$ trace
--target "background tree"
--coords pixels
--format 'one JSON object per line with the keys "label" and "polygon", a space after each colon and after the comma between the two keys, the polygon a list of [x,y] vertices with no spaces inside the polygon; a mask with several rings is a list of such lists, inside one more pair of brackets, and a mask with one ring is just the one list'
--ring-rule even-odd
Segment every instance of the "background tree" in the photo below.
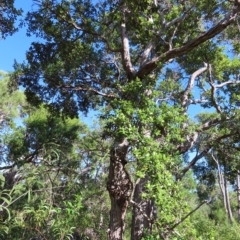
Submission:
{"label": "background tree", "polygon": [[[6,142],[8,149],[7,157],[9,166],[4,166],[3,169],[9,168],[10,170],[3,173],[4,184],[2,187],[2,192],[11,198],[11,202],[3,201],[2,205],[6,207],[11,215],[11,219],[8,222],[8,232],[3,236],[13,239],[17,239],[22,238],[29,239],[37,236],[43,239],[49,239],[53,238],[60,239],[77,239],[81,237],[101,238],[103,231],[107,223],[106,216],[109,206],[104,192],[106,175],[105,159],[108,154],[105,149],[109,144],[101,140],[95,132],[89,132],[86,127],[76,119],[65,119],[63,122],[61,118],[54,117],[44,108],[43,107],[29,113],[29,117],[24,120],[24,126],[22,126],[6,136]],[[6,220],[2,214],[3,220],[8,221]]]}
{"label": "background tree", "polygon": [[25,97],[23,93],[23,92],[18,91],[18,90],[11,93],[8,89],[9,80],[9,76],[7,73],[1,72],[0,75],[1,78],[0,83],[0,94],[1,98],[0,113],[0,122],[1,128],[2,128],[12,121],[13,119],[18,117],[21,115],[23,107],[25,103]]}
{"label": "background tree", "polygon": [[14,0],[2,0],[0,4],[0,13],[1,17],[0,22],[0,32],[1,38],[6,38],[7,35],[11,35],[18,30],[17,29],[16,25],[17,17],[20,16],[22,14],[22,10],[20,9],[16,9],[14,5]]}
{"label": "background tree", "polygon": [[[107,230],[109,239],[123,239],[126,226],[125,222],[129,203],[133,204],[132,239],[141,239],[145,237],[166,239],[174,235],[184,238],[189,232],[176,233],[186,222],[186,218],[191,211],[184,201],[182,182],[187,172],[217,144],[223,145],[225,139],[231,137],[236,139],[239,135],[239,110],[237,106],[239,85],[239,60],[229,58],[222,46],[225,40],[233,47],[237,39],[231,35],[237,30],[237,22],[240,6],[238,2],[224,1],[144,1],[137,3],[133,1],[110,1],[92,2],[87,0],[63,1],[38,0],[34,11],[27,13],[28,34],[34,34],[43,39],[42,43],[34,42],[27,53],[28,64],[15,64],[15,73],[12,84],[24,86],[28,101],[39,107],[42,102],[48,104],[52,114],[59,113],[73,117],[78,115],[78,111],[87,112],[92,108],[104,107],[102,116],[105,120],[104,137],[114,142],[109,150],[110,160],[107,188],[110,196],[111,205],[109,230]],[[188,116],[191,105],[196,105],[213,110],[211,114],[199,115],[199,121],[195,122]],[[195,157],[184,162],[182,157],[190,151],[195,151]],[[224,31],[231,25],[228,31]]]}

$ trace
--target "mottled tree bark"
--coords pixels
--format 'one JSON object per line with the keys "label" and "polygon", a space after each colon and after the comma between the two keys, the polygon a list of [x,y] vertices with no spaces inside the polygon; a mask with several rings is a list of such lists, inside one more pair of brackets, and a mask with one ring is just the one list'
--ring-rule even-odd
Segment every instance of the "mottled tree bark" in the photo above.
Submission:
{"label": "mottled tree bark", "polygon": [[132,182],[125,166],[127,162],[126,158],[128,147],[128,143],[125,139],[121,144],[113,147],[111,151],[109,173],[109,177],[107,185],[107,189],[108,189],[111,201],[110,219],[110,223],[108,231],[108,240],[122,240],[124,235],[125,227],[125,218],[127,209],[132,191]]}

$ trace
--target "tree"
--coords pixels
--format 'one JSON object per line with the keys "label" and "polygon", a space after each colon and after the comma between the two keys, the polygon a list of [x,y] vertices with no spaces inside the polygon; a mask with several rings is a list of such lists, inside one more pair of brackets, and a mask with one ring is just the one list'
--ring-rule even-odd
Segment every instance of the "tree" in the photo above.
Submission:
{"label": "tree", "polygon": [[19,239],[22,238],[28,239],[32,238],[55,239],[75,239],[88,237],[101,238],[102,234],[102,228],[106,227],[106,213],[109,207],[104,191],[106,182],[104,177],[105,173],[105,159],[107,155],[106,149],[109,143],[101,140],[96,132],[91,132],[77,119],[71,119],[67,118],[63,121],[60,117],[52,117],[50,113],[41,105],[41,108],[30,111],[28,117],[24,119],[24,125],[15,129],[5,136],[8,149],[6,165],[0,169],[10,169],[4,172],[2,177],[3,183],[1,187],[1,193],[4,197],[1,203],[2,208],[7,209],[10,215],[9,219],[6,218],[5,212],[1,210],[1,216],[0,227],[7,223],[8,228],[5,235],[3,231],[3,238]]}
{"label": "tree", "polygon": [[6,38],[7,35],[11,35],[18,30],[15,25],[15,23],[16,22],[18,15],[19,17],[22,13],[22,11],[21,9],[19,10],[15,8],[14,4],[14,0],[2,0],[0,4],[0,12],[1,16],[0,23],[0,34],[2,38]]}
{"label": "tree", "polygon": [[25,103],[25,97],[23,93],[19,91],[15,91],[11,93],[8,89],[9,80],[9,76],[7,73],[1,72],[0,75],[1,80],[0,81],[0,94],[1,98],[0,109],[0,124],[1,128],[8,123],[14,119],[12,118],[16,118],[20,116],[22,112],[21,110]]}
{"label": "tree", "polygon": [[23,109],[26,104],[26,99],[24,94],[20,91],[14,91],[10,92],[8,89],[9,81],[9,77],[8,73],[0,72],[0,95],[1,99],[0,108],[0,134],[1,138],[0,143],[0,149],[1,155],[0,160],[3,165],[6,161],[6,145],[4,140],[4,136],[6,132],[10,131],[10,130],[15,124],[16,119],[22,115],[23,113],[24,115],[24,109]]}
{"label": "tree", "polygon": [[[0,108],[0,146],[1,158],[0,156],[1,169],[7,168],[9,167],[4,166],[7,160],[6,157],[7,150],[6,143],[4,136],[8,132],[14,127],[14,120],[19,117],[24,113],[23,108],[26,104],[25,97],[23,93],[17,90],[18,91],[9,92],[8,88],[9,80],[9,75],[4,72],[0,72],[0,95],[1,99]],[[2,191],[0,192],[1,212],[1,221],[2,219],[2,212],[5,211],[5,216],[7,219],[10,217],[9,212],[6,207],[3,203],[4,202],[10,205],[11,201],[7,192]],[[7,225],[0,223],[0,229],[1,235],[8,230]],[[1,181],[1,186],[2,188],[5,182],[5,179],[2,174],[0,175]]]}
{"label": "tree", "polygon": [[[42,37],[44,41],[32,43],[27,55],[28,64],[16,64],[14,81],[24,87],[28,101],[37,106],[44,102],[49,104],[52,112],[75,117],[79,111],[87,112],[92,108],[104,107],[102,116],[106,122],[104,136],[114,141],[110,150],[110,162],[107,186],[111,202],[110,221],[108,232],[108,239],[123,239],[126,226],[125,222],[128,205],[133,203],[132,239],[141,239],[149,234],[166,240],[185,219],[189,210],[184,204],[181,188],[181,181],[189,170],[216,144],[224,144],[224,139],[230,136],[239,136],[238,124],[239,120],[239,112],[237,107],[239,86],[238,71],[239,59],[229,59],[220,43],[228,40],[236,52],[238,46],[235,40],[236,25],[240,9],[239,1],[160,1],[113,1],[92,2],[88,0],[60,1],[37,0],[36,10],[28,13],[26,20],[29,27],[28,33]],[[199,116],[201,121],[194,122],[188,117],[189,107],[194,104],[198,104],[205,108],[214,109],[212,114]],[[183,164],[182,156],[192,150],[196,150],[196,156]]]}

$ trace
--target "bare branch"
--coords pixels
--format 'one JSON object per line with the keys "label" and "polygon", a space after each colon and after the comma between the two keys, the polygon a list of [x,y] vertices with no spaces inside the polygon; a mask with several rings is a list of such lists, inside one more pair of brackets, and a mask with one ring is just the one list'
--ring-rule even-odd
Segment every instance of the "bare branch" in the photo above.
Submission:
{"label": "bare branch", "polygon": [[91,88],[84,88],[79,86],[75,87],[69,86],[62,86],[58,88],[65,89],[72,89],[74,91],[85,91],[94,92],[95,94],[109,98],[116,98],[117,96],[113,94],[106,94],[99,91],[95,89],[90,87]]}
{"label": "bare branch", "polygon": [[165,28],[168,29],[173,25],[176,23],[180,23],[185,19],[189,12],[190,12],[191,8],[188,9],[182,13],[181,12],[181,16],[180,16],[165,24]]}
{"label": "bare branch", "polygon": [[218,117],[214,119],[212,119],[208,121],[203,124],[202,125],[199,129],[198,132],[201,132],[207,130],[213,126],[218,124],[219,122],[220,124],[221,119]]}
{"label": "bare branch", "polygon": [[206,201],[205,199],[203,202],[199,204],[196,208],[191,211],[178,222],[171,227],[170,230],[173,230],[175,228],[184,221],[192,214],[197,211],[200,207],[206,203],[208,203],[207,199]]}
{"label": "bare branch", "polygon": [[[186,141],[182,144],[178,146],[177,145],[177,149],[181,154],[185,153],[191,149],[196,143],[200,133],[220,123],[221,119],[220,118],[216,118],[208,121],[203,124],[195,132],[188,136],[186,136]],[[187,126],[187,124],[185,124],[184,128],[188,127]]]}
{"label": "bare branch", "polygon": [[148,59],[149,54],[151,51],[153,47],[153,43],[151,42],[149,43],[148,43],[146,47],[141,56],[140,63],[140,65],[141,67],[145,65]]}
{"label": "bare branch", "polygon": [[127,74],[128,78],[132,79],[136,72],[132,65],[131,60],[130,53],[130,49],[129,42],[126,29],[126,24],[123,22],[121,25],[121,31],[122,45],[123,47],[122,52],[122,56],[123,66]]}
{"label": "bare branch", "polygon": [[210,102],[208,100],[204,99],[190,99],[189,102],[189,104],[194,104],[194,105],[198,104]]}
{"label": "bare branch", "polygon": [[210,82],[209,84],[211,85],[211,93],[213,104],[219,114],[220,113],[222,112],[221,108],[217,102],[216,98],[215,97],[216,88],[215,85]]}
{"label": "bare branch", "polygon": [[206,145],[204,150],[199,154],[196,155],[192,160],[181,172],[180,176],[178,176],[178,179],[181,180],[182,178],[190,168],[194,166],[198,160],[205,156],[213,146],[213,143],[211,142],[217,143],[226,138],[231,137],[235,135],[239,134],[239,130],[237,129],[236,131],[228,133],[218,137],[215,139],[209,139],[212,141],[207,144],[209,145]]}
{"label": "bare branch", "polygon": [[184,168],[183,169],[181,172],[180,177],[178,177],[178,180],[181,180],[186,173],[190,170],[190,168],[194,166],[198,160],[205,156],[211,148],[211,146],[207,146],[201,153],[196,155],[188,165]]}
{"label": "bare branch", "polygon": [[171,26],[175,24],[176,26],[171,37],[169,41],[169,50],[172,50],[172,43],[175,36],[177,32],[179,27],[186,17],[188,12],[190,12],[190,10],[191,8],[188,9],[184,12],[180,14],[182,15],[174,19],[170,22],[165,25],[165,29],[169,29]]}
{"label": "bare branch", "polygon": [[175,28],[171,37],[168,44],[169,46],[169,50],[172,50],[172,43],[177,31],[180,24],[179,22],[178,24]]}
{"label": "bare branch", "polygon": [[239,84],[240,82],[240,81],[234,80],[229,80],[231,81],[224,82],[220,84],[213,86],[216,88],[221,88],[227,85],[235,84]]}
{"label": "bare branch", "polygon": [[156,99],[155,103],[156,102],[157,105],[159,103],[157,102],[168,101],[176,99],[171,95],[165,98],[160,98]]}
{"label": "bare branch", "polygon": [[[186,136],[186,140],[182,145],[181,143],[178,147],[177,145],[177,149],[181,154],[185,153],[191,149],[195,144],[198,138],[199,134],[199,131],[198,133],[197,131],[192,134],[188,136]],[[187,124],[184,124],[183,128],[186,128],[187,126]]]}
{"label": "bare branch", "polygon": [[208,66],[205,62],[204,64],[204,67],[199,69],[192,74],[190,78],[187,86],[184,92],[183,96],[182,105],[185,111],[187,111],[187,110],[189,103],[189,95],[192,90],[192,87],[193,89],[195,79],[205,71],[207,70]]}
{"label": "bare branch", "polygon": [[118,65],[116,59],[115,54],[114,57],[113,63],[117,70],[118,75],[117,80],[118,78],[118,82],[120,80],[121,70]]}
{"label": "bare branch", "polygon": [[221,108],[217,102],[216,98],[215,97],[216,88],[214,84],[213,85],[212,74],[212,69],[210,64],[209,66],[209,83],[211,87],[211,96],[213,104],[218,113],[221,113],[222,112]]}
{"label": "bare branch", "polygon": [[14,164],[6,166],[0,167],[0,170],[4,170],[13,168],[16,164],[15,162]]}
{"label": "bare branch", "polygon": [[240,81],[236,80],[230,80],[217,85],[214,84],[212,78],[211,67],[209,67],[209,83],[211,87],[211,92],[213,104],[219,114],[220,113],[222,112],[220,105],[217,102],[216,98],[215,97],[215,93],[217,88],[221,88],[228,85],[235,84],[239,84],[240,82]]}

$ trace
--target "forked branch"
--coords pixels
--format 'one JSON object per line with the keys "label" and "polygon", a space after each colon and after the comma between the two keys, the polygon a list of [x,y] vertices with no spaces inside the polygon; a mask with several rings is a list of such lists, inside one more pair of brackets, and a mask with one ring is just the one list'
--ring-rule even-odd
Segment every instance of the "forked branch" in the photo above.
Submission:
{"label": "forked branch", "polygon": [[182,105],[185,111],[187,111],[187,110],[189,103],[189,96],[193,88],[195,79],[205,71],[207,70],[208,66],[208,64],[204,63],[204,67],[199,69],[192,74],[190,78],[187,86],[184,92],[182,100]]}
{"label": "forked branch", "polygon": [[218,23],[207,31],[201,34],[192,40],[180,47],[174,48],[168,51],[163,53],[157,57],[154,58],[139,69],[140,70],[136,73],[136,77],[142,78],[157,68],[159,62],[166,62],[169,60],[183,55],[190,51],[199,45],[214,37],[218,34],[225,30],[228,26],[234,22],[237,16],[240,11],[240,3],[237,2],[229,13],[226,14],[225,18]]}

